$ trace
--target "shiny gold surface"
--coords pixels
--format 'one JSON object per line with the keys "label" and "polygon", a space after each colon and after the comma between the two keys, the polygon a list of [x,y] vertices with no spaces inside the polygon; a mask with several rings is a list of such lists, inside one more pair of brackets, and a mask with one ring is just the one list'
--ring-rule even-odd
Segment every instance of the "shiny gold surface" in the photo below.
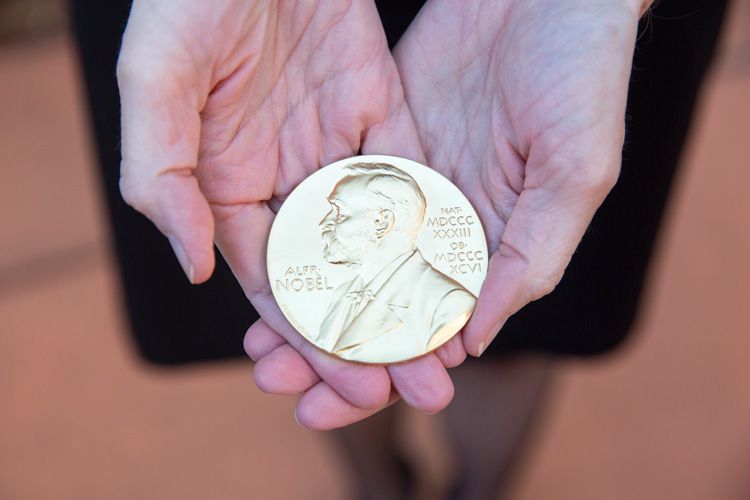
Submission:
{"label": "shiny gold surface", "polygon": [[344,359],[367,363],[394,363],[420,356],[437,348],[460,330],[472,313],[487,268],[487,247],[483,228],[473,208],[456,186],[435,171],[411,160],[388,156],[372,155],[345,159],[318,170],[293,191],[279,210],[269,237],[267,259],[269,279],[274,296],[287,319],[306,338],[320,348]]}

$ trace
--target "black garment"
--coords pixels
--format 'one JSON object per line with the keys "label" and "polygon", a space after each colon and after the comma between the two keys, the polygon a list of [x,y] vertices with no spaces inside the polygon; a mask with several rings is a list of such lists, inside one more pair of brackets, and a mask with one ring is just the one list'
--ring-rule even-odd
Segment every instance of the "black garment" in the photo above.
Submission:
{"label": "black garment", "polygon": [[[701,83],[711,61],[727,2],[719,0],[664,0],[641,26],[642,34],[637,45],[627,111],[627,131],[621,178],[594,219],[558,288],[550,295],[529,305],[511,319],[482,359],[511,352],[531,350],[559,354],[584,355],[603,353],[615,347],[627,336],[635,316],[648,265]],[[84,71],[96,141],[99,161],[128,314],[138,348],[145,358],[156,363],[170,364],[243,355],[242,338],[247,327],[258,318],[220,255],[214,276],[204,285],[189,286],[168,244],[150,222],[123,203],[117,188],[119,159],[119,99],[115,77],[115,65],[121,37],[130,6],[127,1],[72,0],[72,17]],[[422,5],[422,1],[377,1],[389,42],[393,46]]]}

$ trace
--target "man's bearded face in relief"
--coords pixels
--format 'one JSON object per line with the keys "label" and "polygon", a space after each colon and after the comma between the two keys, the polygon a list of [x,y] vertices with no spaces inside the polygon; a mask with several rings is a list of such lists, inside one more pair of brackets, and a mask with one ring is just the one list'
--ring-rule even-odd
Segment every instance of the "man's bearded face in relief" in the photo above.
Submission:
{"label": "man's bearded face in relief", "polygon": [[376,247],[378,242],[375,223],[377,208],[372,206],[372,198],[366,194],[365,179],[361,177],[348,177],[339,182],[327,199],[332,208],[319,224],[321,231],[323,246],[323,254],[326,261],[332,264],[360,265]]}

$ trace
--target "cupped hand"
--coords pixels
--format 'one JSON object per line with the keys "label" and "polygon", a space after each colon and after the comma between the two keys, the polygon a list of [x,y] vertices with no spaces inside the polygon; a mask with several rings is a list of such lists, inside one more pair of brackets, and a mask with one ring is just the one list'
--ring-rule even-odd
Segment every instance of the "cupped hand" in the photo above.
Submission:
{"label": "cupped hand", "polygon": [[318,2],[222,0],[134,1],[117,68],[122,107],[122,142],[121,193],[127,202],[150,218],[169,239],[176,255],[191,282],[199,283],[209,278],[214,266],[213,242],[217,244],[262,319],[250,331],[265,333],[264,356],[289,361],[284,376],[300,392],[308,390],[300,402],[302,421],[307,414],[324,416],[310,426],[328,427],[349,423],[343,416],[378,410],[399,394],[419,408],[430,410],[446,405],[453,389],[442,362],[434,354],[388,371],[382,367],[346,363],[320,352],[295,332],[282,315],[270,292],[265,265],[266,242],[276,209],[293,188],[319,166],[361,152],[383,153],[423,159],[414,123],[404,99],[402,86],[374,5],[370,0],[329,0]]}
{"label": "cupped hand", "polygon": [[466,351],[480,356],[510,315],[531,301],[550,293],[559,281],[596,210],[616,181],[619,173],[624,133],[626,98],[638,20],[646,5],[637,0],[507,0],[503,2],[432,0],[426,4],[396,48],[394,53],[428,164],[450,178],[473,203],[486,229],[491,256],[487,275],[474,314],[462,332]]}
{"label": "cupped hand", "polygon": [[[501,2],[430,0],[395,49],[395,57],[428,164],[454,181],[474,204],[484,224],[492,255],[486,280],[473,316],[462,332],[466,350],[478,356],[492,340],[506,319],[525,304],[550,292],[558,282],[593,215],[618,177],[623,139],[625,104],[638,18],[650,2],[598,0],[521,0]],[[249,331],[245,348],[260,359],[256,371],[263,375],[261,383],[269,392],[293,393],[310,386],[315,373],[297,379],[289,373],[304,373],[296,355],[290,350],[263,357],[270,347],[282,341],[260,327]],[[373,411],[353,410],[337,400],[335,395],[315,385],[299,402],[304,409],[307,396],[314,392],[326,403],[311,407],[317,412],[305,412],[307,423],[336,422],[340,424],[366,417]],[[447,367],[461,363],[464,352],[457,344],[458,337],[438,353]]]}

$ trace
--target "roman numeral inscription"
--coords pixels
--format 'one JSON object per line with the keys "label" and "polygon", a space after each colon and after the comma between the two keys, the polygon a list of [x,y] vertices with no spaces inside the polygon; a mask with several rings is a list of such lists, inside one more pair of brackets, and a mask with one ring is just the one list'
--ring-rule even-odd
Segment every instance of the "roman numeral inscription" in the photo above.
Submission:
{"label": "roman numeral inscription", "polygon": [[450,274],[469,274],[482,271],[482,262],[484,259],[483,253],[480,249],[475,251],[469,250],[464,251],[439,253],[435,254],[434,263],[446,263],[450,265]]}
{"label": "roman numeral inscription", "polygon": [[474,215],[464,215],[461,207],[441,207],[441,215],[437,217],[431,217],[427,219],[427,227],[433,229],[433,239],[454,239],[471,237],[471,226],[476,223]]}
{"label": "roman numeral inscription", "polygon": [[441,207],[441,216],[427,218],[427,226],[433,230],[433,239],[450,240],[450,252],[436,253],[433,262],[439,264],[448,265],[450,269],[449,274],[454,275],[462,275],[482,272],[482,267],[485,256],[483,250],[473,250],[469,248],[469,244],[462,240],[472,237],[472,226],[477,223],[475,215],[465,215],[461,207]]}

